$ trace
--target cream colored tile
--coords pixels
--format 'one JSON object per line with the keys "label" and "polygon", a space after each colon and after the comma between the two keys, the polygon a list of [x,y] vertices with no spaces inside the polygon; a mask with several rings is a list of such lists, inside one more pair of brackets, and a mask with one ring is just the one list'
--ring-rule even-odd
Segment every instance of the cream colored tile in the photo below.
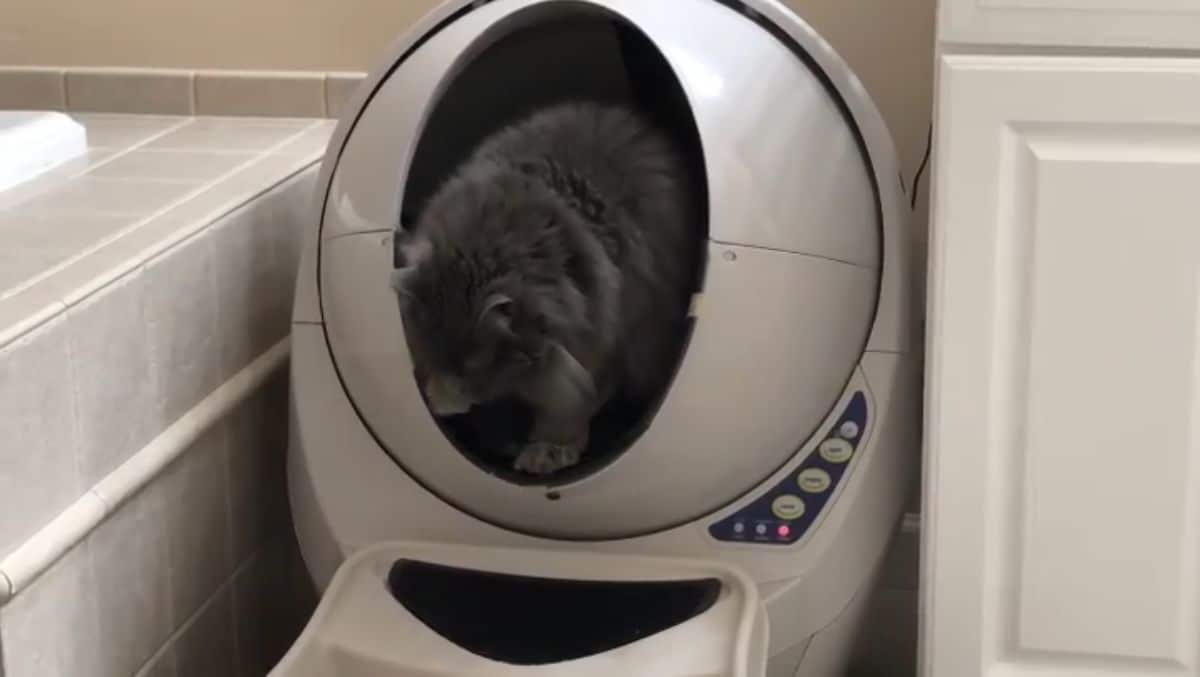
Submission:
{"label": "cream colored tile", "polygon": [[252,195],[249,190],[227,180],[216,185],[154,217],[128,232],[116,244],[122,256],[144,262],[162,254],[184,240],[206,229],[214,222],[246,202]]}
{"label": "cream colored tile", "polygon": [[9,67],[0,69],[0,110],[64,110],[66,106],[64,70],[56,68]]}
{"label": "cream colored tile", "polygon": [[75,408],[78,414],[80,437],[77,447],[78,462],[85,486],[92,486],[139,450],[165,427],[161,414],[161,397],[157,391],[152,356],[148,354],[146,283],[140,270],[136,270],[66,311],[70,329],[70,358],[75,380]]}
{"label": "cream colored tile", "polygon": [[[312,181],[315,174],[313,163],[302,158],[270,155],[256,162],[147,220],[132,219],[116,240],[109,240],[86,255],[51,273],[32,288],[68,305],[74,305],[183,240],[202,230],[303,170],[310,183],[295,195],[292,215],[271,227],[293,229],[310,216]],[[281,256],[273,260],[291,268],[299,243],[284,237],[280,246]],[[0,339],[5,335],[4,324],[6,317],[24,317],[25,309],[8,311],[0,304]],[[10,320],[15,323],[25,320]]]}
{"label": "cream colored tile", "polygon": [[232,570],[227,478],[228,458],[226,426],[219,422],[169,466],[161,476],[148,490],[162,495],[163,515],[167,524],[169,561],[172,574],[172,604],[178,619],[188,619],[231,576]]}
{"label": "cream colored tile", "polygon": [[14,293],[34,279],[50,270],[65,257],[55,258],[46,254],[33,252],[27,253],[19,251],[7,250],[0,252],[0,295],[8,295]]}
{"label": "cream colored tile", "polygon": [[220,588],[195,617],[182,630],[175,644],[178,677],[207,677],[224,676],[235,677],[237,668],[235,660],[236,650],[231,584],[226,584]]}
{"label": "cream colored tile", "polygon": [[87,132],[89,147],[112,149],[123,151],[161,135],[171,130],[181,127],[190,122],[190,118],[180,117],[137,115],[93,114],[73,113],[72,117],[84,125]]}
{"label": "cream colored tile", "polygon": [[117,239],[109,241],[102,246],[38,282],[35,288],[51,291],[54,299],[73,305],[122,276],[138,268],[183,240],[207,228],[215,221],[235,210],[266,190],[265,186],[244,181],[226,180],[153,218],[128,229]]}
{"label": "cream colored tile", "polygon": [[229,180],[243,186],[251,188],[257,188],[259,192],[275,186],[303,171],[311,169],[315,169],[318,159],[298,154],[284,154],[270,153],[261,159],[230,176]]}
{"label": "cream colored tile", "polygon": [[333,120],[327,120],[316,123],[291,140],[276,148],[271,152],[274,154],[300,158],[316,161],[321,159],[324,154],[337,122]]}
{"label": "cream colored tile", "polygon": [[303,228],[312,216],[311,199],[311,175],[305,175],[274,186],[260,197],[213,225],[214,246],[222,323],[222,372],[225,377],[232,375],[284,336],[290,327],[290,315],[295,283],[295,267]]}
{"label": "cream colored tile", "polygon": [[267,569],[271,564],[266,547],[262,547],[238,568],[232,580],[234,619],[237,644],[237,677],[257,677],[268,673],[278,659],[268,651],[269,625],[276,619],[270,618],[270,610],[278,606],[272,601],[286,599],[287,590],[280,576],[274,576]]}
{"label": "cream colored tile", "polygon": [[40,528],[76,499],[85,488],[77,470],[74,451],[77,441],[75,409],[71,394],[73,375],[68,358],[68,334],[65,319],[59,316],[0,349],[0,441],[0,491],[4,508],[0,512],[0,553],[6,553]]}
{"label": "cream colored tile", "polygon": [[234,562],[245,562],[273,536],[289,530],[286,485],[286,457],[288,437],[288,383],[286,371],[280,371],[259,390],[235,409],[229,419],[229,478]]}
{"label": "cream colored tile", "polygon": [[146,148],[156,150],[191,150],[256,152],[265,151],[294,137],[311,125],[309,120],[225,118],[198,118],[179,128],[152,141]]}
{"label": "cream colored tile", "polygon": [[20,204],[17,209],[26,214],[67,214],[82,213],[144,217],[183,200],[200,189],[201,184],[195,183],[140,180],[106,179],[84,176],[42,193]]}
{"label": "cream colored tile", "polygon": [[297,164],[296,160],[268,157],[254,163],[248,168],[232,174],[201,192],[161,213],[128,232],[117,244],[123,256],[146,261],[164,252],[179,242],[207,228],[269,190],[287,177],[286,171]]}
{"label": "cream colored tile", "polygon": [[193,110],[193,75],[187,71],[166,71],[134,69],[69,70],[66,75],[67,104],[69,109],[75,111],[149,114],[190,115]]}
{"label": "cream colored tile", "polygon": [[233,581],[236,631],[241,677],[259,677],[274,667],[294,642],[309,621],[318,599],[304,566],[294,539],[289,531],[279,534],[253,556],[237,573]]}
{"label": "cream colored tile", "polygon": [[166,642],[176,625],[170,602],[169,569],[166,526],[160,496],[151,492],[143,492],[134,496],[88,535],[87,542],[98,610],[105,629],[104,651],[90,675],[132,675]]}
{"label": "cream colored tile", "polygon": [[206,230],[181,242],[146,263],[149,349],[154,363],[164,420],[171,424],[220,385],[220,359],[218,323],[217,292],[211,241]]}
{"label": "cream colored tile", "polygon": [[349,104],[352,97],[365,78],[365,73],[328,73],[325,81],[326,113],[327,117],[337,119],[341,117],[345,108]]}
{"label": "cream colored tile", "polygon": [[131,233],[127,231],[124,235],[108,242],[96,249],[58,269],[39,281],[30,289],[47,291],[68,306],[74,306],[123,277],[132,273],[143,265],[144,259],[137,257],[138,251],[128,244]]}
{"label": "cream colored tile", "polygon": [[217,72],[197,72],[195,82],[197,115],[299,117],[318,118],[325,116],[324,75],[319,73],[289,72]]}
{"label": "cream colored tile", "polygon": [[177,677],[177,671],[175,663],[175,648],[173,643],[165,646],[142,667],[135,675],[135,677]]}
{"label": "cream colored tile", "polygon": [[36,285],[7,296],[0,294],[0,349],[8,345],[65,311],[66,307],[54,290],[42,285]]}
{"label": "cream colored tile", "polygon": [[51,260],[56,264],[97,246],[116,235],[136,222],[134,218],[125,216],[83,212],[64,214],[27,213],[19,212],[0,212],[0,242],[4,242],[5,252],[25,256]]}
{"label": "cream colored tile", "polygon": [[103,646],[100,621],[95,603],[94,586],[84,546],[78,546],[57,562],[27,589],[0,610],[0,644],[3,648],[4,670],[9,677],[92,676]]}
{"label": "cream colored tile", "polygon": [[90,149],[83,154],[60,164],[28,180],[0,192],[0,211],[11,209],[53,188],[59,187],[112,156],[114,151],[103,149]]}
{"label": "cream colored tile", "polygon": [[134,150],[90,169],[86,175],[95,178],[118,179],[144,179],[166,181],[183,181],[201,183],[213,182],[257,157],[250,153],[160,150]]}
{"label": "cream colored tile", "polygon": [[[164,251],[175,243],[211,225],[286,181],[300,171],[314,172],[312,160],[291,156],[279,156],[272,154],[256,161],[208,187],[202,192],[156,216],[127,235],[127,251],[140,252],[140,258],[145,260]],[[304,199],[306,209],[311,208],[311,195]]]}

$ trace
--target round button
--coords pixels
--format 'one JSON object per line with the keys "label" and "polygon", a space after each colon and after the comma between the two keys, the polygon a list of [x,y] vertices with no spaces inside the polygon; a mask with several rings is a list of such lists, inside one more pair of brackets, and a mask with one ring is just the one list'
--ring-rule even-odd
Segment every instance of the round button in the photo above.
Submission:
{"label": "round button", "polygon": [[855,438],[859,435],[860,429],[858,423],[852,420],[847,420],[841,424],[838,430],[839,436],[846,439],[851,439]]}
{"label": "round button", "polygon": [[819,468],[808,468],[801,472],[797,478],[797,483],[800,489],[805,492],[814,494],[821,493],[829,489],[832,483],[832,479],[826,471]]}
{"label": "round button", "polygon": [[786,494],[778,497],[772,502],[772,511],[777,518],[788,520],[792,520],[801,517],[805,511],[805,505],[802,499],[798,496],[790,494]]}
{"label": "round button", "polygon": [[742,534],[745,530],[745,524],[741,522],[736,522],[733,526],[734,533],[738,534]]}
{"label": "round button", "polygon": [[767,525],[759,523],[761,524],[756,525],[755,530],[756,534],[761,535],[765,535],[767,531]]}
{"label": "round button", "polygon": [[850,443],[843,439],[837,438],[832,438],[823,442],[819,448],[819,452],[822,458],[828,462],[839,464],[847,462],[851,457],[853,453],[853,447]]}

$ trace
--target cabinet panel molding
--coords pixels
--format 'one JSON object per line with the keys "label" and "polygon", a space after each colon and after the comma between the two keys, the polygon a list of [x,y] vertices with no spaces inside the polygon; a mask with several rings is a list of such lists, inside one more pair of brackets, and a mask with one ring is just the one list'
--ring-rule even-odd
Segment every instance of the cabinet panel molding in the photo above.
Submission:
{"label": "cabinet panel molding", "polygon": [[1200,676],[1200,223],[1200,60],[979,57],[949,56],[942,59],[930,276],[924,601],[927,614],[923,644],[926,674],[941,677],[1067,675],[1083,677]]}

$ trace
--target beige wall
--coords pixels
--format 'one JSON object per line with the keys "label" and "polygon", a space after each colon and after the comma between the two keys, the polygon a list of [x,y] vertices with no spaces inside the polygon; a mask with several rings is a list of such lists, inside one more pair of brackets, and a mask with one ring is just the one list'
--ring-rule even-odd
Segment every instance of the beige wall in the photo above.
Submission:
{"label": "beige wall", "polygon": [[[392,39],[438,0],[0,0],[0,64],[86,66],[137,66],[183,68],[365,70]],[[933,34],[935,0],[785,0],[831,41],[856,70],[888,119],[900,149],[907,181],[911,177],[923,148],[930,111]]]}

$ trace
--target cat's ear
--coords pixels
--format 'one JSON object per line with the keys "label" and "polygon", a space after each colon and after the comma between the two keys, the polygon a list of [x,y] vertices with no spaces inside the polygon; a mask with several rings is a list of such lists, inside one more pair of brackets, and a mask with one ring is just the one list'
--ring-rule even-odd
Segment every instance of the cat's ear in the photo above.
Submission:
{"label": "cat's ear", "polygon": [[415,271],[413,268],[398,268],[391,271],[389,278],[390,285],[395,292],[403,296],[410,295],[409,283]]}
{"label": "cat's ear", "polygon": [[425,237],[418,236],[406,230],[396,230],[394,234],[394,264],[397,269],[409,269],[417,267],[429,258],[432,253],[432,243]]}
{"label": "cat's ear", "polygon": [[401,303],[406,305],[412,300],[411,283],[419,267],[432,254],[432,244],[426,239],[413,235],[407,231],[397,230],[394,234],[394,255],[395,269],[390,272],[390,285],[397,295]]}
{"label": "cat's ear", "polygon": [[507,335],[512,335],[512,323],[515,311],[515,302],[512,297],[502,293],[493,293],[486,297],[482,305],[477,318],[478,326]]}

